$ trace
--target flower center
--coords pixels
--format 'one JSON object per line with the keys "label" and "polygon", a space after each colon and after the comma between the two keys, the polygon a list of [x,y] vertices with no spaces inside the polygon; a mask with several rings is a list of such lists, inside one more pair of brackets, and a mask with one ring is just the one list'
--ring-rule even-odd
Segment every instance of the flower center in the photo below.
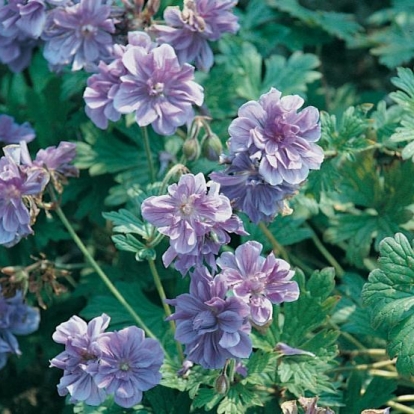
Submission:
{"label": "flower center", "polygon": [[181,19],[182,17],[183,22],[190,26],[195,30],[199,32],[203,32],[206,25],[204,19],[198,14],[194,0],[184,0],[184,8],[181,14]]}
{"label": "flower center", "polygon": [[199,313],[198,313],[196,317],[193,319],[193,327],[195,331],[199,334],[203,334],[208,332],[212,332],[216,330],[217,330],[217,324],[216,317],[212,311],[203,311]]}
{"label": "flower center", "polygon": [[9,185],[11,186],[6,187],[6,198],[11,199],[21,198],[21,193],[18,188],[14,185]]}
{"label": "flower center", "polygon": [[160,82],[156,82],[155,84],[150,85],[149,95],[154,97],[163,96],[164,94],[164,83]]}
{"label": "flower center", "polygon": [[128,371],[129,369],[130,368],[128,363],[126,362],[121,362],[119,366],[119,369],[122,371]]}
{"label": "flower center", "polygon": [[84,38],[90,38],[94,36],[95,36],[97,30],[96,27],[93,26],[89,24],[88,24],[81,26],[81,30],[80,28],[81,33]]}
{"label": "flower center", "polygon": [[189,198],[183,197],[179,206],[179,209],[183,217],[184,216],[191,216],[194,212],[194,207],[192,197],[191,199],[191,195]]}

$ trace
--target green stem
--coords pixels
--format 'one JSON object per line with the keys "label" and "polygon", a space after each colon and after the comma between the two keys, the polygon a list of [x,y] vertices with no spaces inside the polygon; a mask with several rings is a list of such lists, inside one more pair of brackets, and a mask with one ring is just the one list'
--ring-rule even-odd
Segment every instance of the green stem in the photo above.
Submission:
{"label": "green stem", "polygon": [[313,230],[308,224],[308,228],[312,231],[312,240],[316,247],[319,251],[325,258],[334,268],[338,277],[342,278],[345,272],[341,266],[334,257],[326,248]]}
{"label": "green stem", "polygon": [[341,350],[340,353],[346,355],[347,355],[352,358],[357,356],[366,355],[372,357],[383,357],[387,355],[386,350],[384,349],[360,349],[358,350],[351,350],[353,351]]}
{"label": "green stem", "polygon": [[[165,314],[168,317],[172,315],[169,305],[165,302],[167,298],[163,287],[161,281],[159,274],[156,268],[154,260],[150,259],[148,259],[149,266],[152,274],[155,285],[163,306]],[[175,331],[175,326],[172,320],[172,324],[173,332]]]}
{"label": "green stem", "polygon": [[151,183],[154,183],[156,179],[155,171],[153,163],[152,153],[151,152],[148,131],[147,127],[141,127],[143,141],[147,159],[149,170],[149,174]]}
{"label": "green stem", "polygon": [[414,409],[406,406],[402,404],[396,402],[392,400],[391,400],[386,403],[388,406],[403,413],[412,414],[414,414]]}
{"label": "green stem", "polygon": [[121,294],[111,281],[107,275],[103,272],[101,268],[89,252],[86,247],[78,236],[74,230],[72,226],[59,206],[57,206],[55,211],[58,216],[68,231],[74,241],[83,254],[85,258],[96,272],[107,287],[115,297],[131,316],[138,326],[142,328],[146,332],[147,336],[152,338],[157,339],[157,338],[149,328],[148,328],[140,317],[128,303]]}
{"label": "green stem", "polygon": [[259,226],[260,229],[269,241],[271,243],[273,251],[276,255],[280,255],[284,260],[289,261],[289,257],[287,252],[285,248],[277,242],[277,241],[271,232],[266,225],[262,222],[261,223],[260,221]]}
{"label": "green stem", "polygon": [[350,334],[341,330],[339,326],[330,320],[329,319],[328,323],[331,327],[335,328],[339,333],[351,343],[357,347],[358,349],[362,351],[366,349],[366,347],[360,342]]}
{"label": "green stem", "polygon": [[[169,306],[166,302],[166,295],[158,272],[156,268],[154,260],[148,259],[150,270],[153,277],[154,282],[163,306],[165,313],[167,317],[171,316],[171,310]],[[181,361],[185,360],[181,344],[177,341],[175,341],[178,354]],[[175,334],[176,328],[174,320],[170,320],[169,323],[173,334]]]}
{"label": "green stem", "polygon": [[372,370],[378,368],[386,367],[387,366],[394,365],[396,360],[394,359],[395,360],[390,360],[380,361],[370,364],[362,364],[350,366],[341,367],[333,369],[331,372],[335,372],[354,371],[359,371]]}

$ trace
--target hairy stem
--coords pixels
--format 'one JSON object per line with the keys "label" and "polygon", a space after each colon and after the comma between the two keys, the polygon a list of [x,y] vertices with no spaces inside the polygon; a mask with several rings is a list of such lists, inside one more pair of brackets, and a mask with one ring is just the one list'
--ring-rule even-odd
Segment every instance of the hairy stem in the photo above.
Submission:
{"label": "hairy stem", "polygon": [[310,226],[307,227],[312,231],[312,240],[314,244],[321,254],[324,256],[328,263],[334,267],[336,274],[339,278],[342,278],[345,272],[341,266],[334,257],[326,248],[324,245]]}
{"label": "hairy stem", "polygon": [[271,243],[273,251],[276,255],[280,255],[284,260],[289,261],[289,257],[287,252],[285,248],[277,241],[271,232],[266,225],[262,222],[259,223],[259,228],[269,241]]}
{"label": "hairy stem", "polygon": [[154,183],[156,179],[155,170],[153,163],[153,160],[151,152],[149,139],[147,127],[141,127],[142,136],[148,164],[149,170],[149,175],[151,183]]}
{"label": "hairy stem", "polygon": [[414,414],[414,408],[408,407],[404,405],[399,403],[392,400],[391,400],[386,403],[389,407],[399,411],[403,413],[412,414]]}
{"label": "hairy stem", "polygon": [[[158,272],[156,268],[154,260],[150,259],[148,261],[150,269],[157,291],[162,303],[164,310],[165,314],[167,317],[171,316],[171,310],[169,306],[166,302],[166,295]],[[175,341],[178,354],[181,361],[183,361],[184,357],[182,348],[181,344],[177,341]],[[175,333],[176,329],[175,323],[172,319],[169,322],[172,332]]]}
{"label": "hairy stem", "polygon": [[81,240],[78,236],[62,210],[58,205],[55,211],[58,216],[76,244],[83,254],[85,258],[101,279],[110,291],[131,316],[138,326],[144,330],[148,337],[158,339],[149,328],[145,324],[139,316],[124,298],[117,288],[114,285],[95,260]]}

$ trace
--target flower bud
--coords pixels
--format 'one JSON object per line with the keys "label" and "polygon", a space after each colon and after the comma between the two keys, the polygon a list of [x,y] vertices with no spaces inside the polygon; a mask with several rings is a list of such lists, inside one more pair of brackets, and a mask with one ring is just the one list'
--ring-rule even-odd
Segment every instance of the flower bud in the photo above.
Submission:
{"label": "flower bud", "polygon": [[217,393],[225,395],[228,391],[230,386],[230,383],[228,378],[226,374],[222,374],[218,376],[215,382],[215,390]]}
{"label": "flower bud", "polygon": [[199,143],[197,139],[192,138],[187,140],[186,140],[183,145],[183,153],[188,160],[191,161],[195,160],[199,158],[201,152]]}
{"label": "flower bud", "polygon": [[204,157],[211,161],[218,161],[221,154],[223,150],[223,147],[221,142],[219,138],[216,134],[213,134],[208,136],[203,140],[202,147],[202,153]]}

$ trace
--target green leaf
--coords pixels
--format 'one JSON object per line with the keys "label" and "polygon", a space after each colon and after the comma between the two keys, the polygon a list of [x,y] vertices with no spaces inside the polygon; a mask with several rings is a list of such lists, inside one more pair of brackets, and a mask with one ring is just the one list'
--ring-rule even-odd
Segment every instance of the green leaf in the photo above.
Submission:
{"label": "green leaf", "polygon": [[285,356],[280,358],[277,370],[281,383],[297,396],[303,395],[307,391],[317,395],[323,392],[332,393],[334,389],[332,382],[326,373],[335,365],[334,359],[337,353],[336,340],[338,336],[337,332],[323,328],[327,318],[337,301],[336,297],[330,295],[334,285],[334,271],[330,267],[320,271],[314,272],[306,284],[303,274],[297,270],[295,278],[298,280],[301,291],[299,299],[294,302],[284,304],[284,319],[281,337],[281,341],[293,347],[299,348],[313,353],[315,357],[305,355]]}
{"label": "green leaf", "polygon": [[371,53],[379,57],[380,62],[390,68],[394,68],[410,61],[414,55],[414,46],[410,41],[414,25],[414,12],[407,10],[406,12],[402,12],[393,18],[391,20],[391,24],[382,29],[374,31],[368,37],[369,41],[376,46],[371,49]]}
{"label": "green leaf", "polygon": [[[172,336],[167,323],[164,321],[165,317],[162,307],[157,306],[148,299],[142,291],[142,287],[137,283],[116,282],[116,286],[122,295],[144,322],[159,339],[165,344],[171,345],[172,341]],[[123,307],[115,297],[106,295],[107,296],[94,296],[89,300],[87,305],[81,312],[81,316],[91,319],[102,314],[103,312],[108,314],[111,318],[111,327],[118,330],[127,326],[135,325],[136,321],[133,318]]]}
{"label": "green leaf", "polygon": [[371,152],[366,152],[355,155],[355,161],[343,162],[339,171],[341,175],[341,180],[337,185],[340,192],[337,197],[342,205],[341,211],[330,218],[330,226],[324,234],[326,241],[335,244],[346,242],[346,256],[349,262],[363,268],[363,261],[369,255],[374,239],[374,246],[377,250],[380,242],[385,237],[391,236],[397,232],[408,233],[404,228],[404,224],[408,222],[412,216],[411,206],[414,201],[414,182],[405,178],[414,173],[413,163],[409,162],[400,163],[396,161],[379,169],[376,160]]}
{"label": "green leaf", "polygon": [[264,61],[265,67],[262,72],[262,57],[251,43],[244,42],[236,38],[226,38],[220,42],[220,49],[223,55],[218,57],[218,62],[225,66],[226,70],[238,83],[236,90],[238,96],[247,100],[257,100],[261,94],[269,92],[270,87],[274,87],[282,91],[284,95],[288,94],[297,93],[304,94],[307,90],[307,85],[322,77],[320,73],[314,70],[319,66],[319,60],[317,56],[312,54],[304,54],[301,52],[295,52],[287,60],[285,57],[274,54]]}
{"label": "green leaf", "polygon": [[346,392],[345,390],[344,401],[347,407],[342,411],[348,414],[360,414],[363,410],[379,408],[384,405],[390,400],[394,398],[394,392],[397,385],[395,381],[378,377],[372,378],[367,385],[366,373],[354,371],[350,376],[347,382]]}
{"label": "green leaf", "polygon": [[399,232],[394,238],[385,238],[380,244],[380,257],[378,261],[379,268],[374,270],[370,273],[369,278],[363,289],[362,296],[365,304],[370,307],[373,328],[385,331],[388,336],[387,350],[391,358],[397,357],[397,369],[403,374],[414,374],[414,347],[413,342],[409,340],[414,324],[414,252],[406,237]]}
{"label": "green leaf", "polygon": [[261,88],[261,93],[267,93],[272,86],[283,92],[284,95],[303,93],[307,92],[307,85],[321,78],[321,73],[315,70],[320,64],[318,57],[313,54],[304,54],[301,52],[295,52],[287,59],[282,56],[274,55],[265,60],[265,74]]}
{"label": "green leaf", "polygon": [[403,113],[400,125],[395,131],[390,138],[391,143],[392,142],[398,143],[406,141],[410,142],[402,149],[402,155],[403,159],[411,159],[414,163],[414,121],[412,115],[414,108],[414,74],[412,70],[407,68],[397,68],[398,77],[393,77],[391,82],[401,90],[390,94],[390,98],[394,100],[398,105],[402,109]]}
{"label": "green leaf", "polygon": [[125,209],[121,209],[119,212],[115,212],[103,213],[104,218],[109,220],[113,222],[114,226],[113,231],[116,232],[128,234],[130,233],[137,234],[145,238],[150,237],[152,228],[152,226],[150,226],[146,223],[142,222],[139,218],[132,213]]}
{"label": "green leaf", "polygon": [[279,10],[289,13],[290,15],[299,19],[310,28],[314,28],[316,26],[324,30],[331,35],[344,40],[351,44],[355,42],[355,37],[362,28],[355,20],[354,16],[350,14],[322,11],[321,10],[313,11],[302,6],[301,6],[297,0],[269,0],[268,3],[271,7],[275,7]]}

